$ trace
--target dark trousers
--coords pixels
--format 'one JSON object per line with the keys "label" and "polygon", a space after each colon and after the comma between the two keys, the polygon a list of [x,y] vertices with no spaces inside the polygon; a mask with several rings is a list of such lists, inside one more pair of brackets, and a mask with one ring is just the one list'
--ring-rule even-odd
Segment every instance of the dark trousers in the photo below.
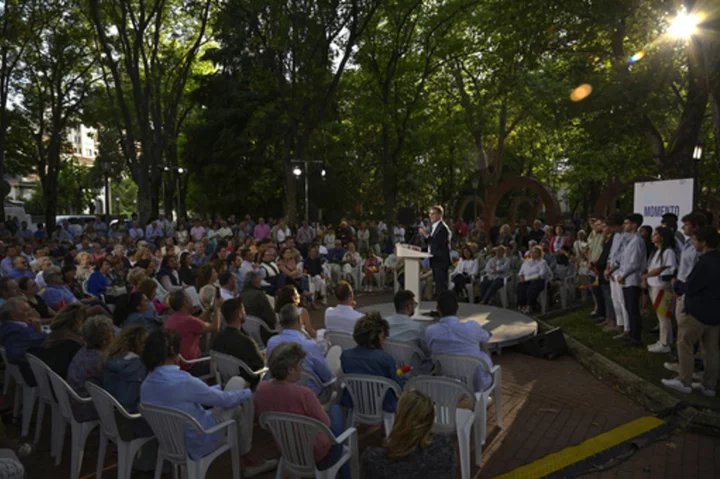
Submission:
{"label": "dark trousers", "polygon": [[640,301],[642,290],[640,286],[627,286],[623,288],[623,295],[629,323],[630,327],[630,337],[637,341],[641,341],[642,324],[642,320],[640,312]]}
{"label": "dark trousers", "polygon": [[453,280],[455,293],[459,296],[463,293],[465,289],[465,285],[471,282],[470,276],[463,274],[458,274],[452,278]]}
{"label": "dark trousers", "polygon": [[599,289],[601,289],[602,293],[603,308],[605,313],[604,317],[608,320],[614,321],[616,320],[614,308],[611,295],[611,289],[609,283],[599,284]]}
{"label": "dark trousers", "polygon": [[435,284],[437,294],[448,290],[448,265],[444,265],[439,267],[433,266],[432,269],[433,277]]}
{"label": "dark trousers", "polygon": [[606,311],[604,298],[603,297],[603,293],[602,287],[599,285],[591,288],[592,293],[595,299],[597,306],[597,313],[600,317],[605,318],[607,313]]}
{"label": "dark trousers", "polygon": [[533,306],[535,303],[538,297],[545,287],[545,279],[540,278],[519,283],[518,288],[518,306]]}
{"label": "dark trousers", "polygon": [[497,278],[493,280],[489,278],[484,278],[479,287],[479,293],[480,301],[484,303],[490,303],[494,297],[497,292],[504,286],[504,282],[503,278]]}

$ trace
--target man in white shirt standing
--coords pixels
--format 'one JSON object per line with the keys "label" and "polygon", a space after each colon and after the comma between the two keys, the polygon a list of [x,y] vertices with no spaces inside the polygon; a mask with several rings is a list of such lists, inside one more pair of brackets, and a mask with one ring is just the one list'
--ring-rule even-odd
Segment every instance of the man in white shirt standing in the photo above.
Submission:
{"label": "man in white shirt standing", "polygon": [[627,319],[624,337],[618,338],[629,341],[634,346],[641,345],[642,317],[640,312],[641,286],[642,282],[641,277],[646,268],[647,259],[645,242],[637,233],[644,220],[641,214],[634,213],[627,216],[623,226],[628,237],[618,269],[614,274],[615,280],[622,286]]}
{"label": "man in white shirt standing", "polygon": [[338,301],[338,306],[327,308],[325,315],[325,326],[327,331],[344,333],[352,335],[354,331],[355,323],[365,315],[354,309],[355,305],[354,294],[352,287],[347,281],[340,281],[335,290],[335,295]]}

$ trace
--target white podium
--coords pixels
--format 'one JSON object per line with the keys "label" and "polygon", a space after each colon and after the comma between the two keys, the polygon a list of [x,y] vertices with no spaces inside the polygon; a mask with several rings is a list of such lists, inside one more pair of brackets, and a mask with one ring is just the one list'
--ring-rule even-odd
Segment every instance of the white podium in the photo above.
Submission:
{"label": "white podium", "polygon": [[416,300],[419,303],[422,299],[420,288],[420,261],[433,256],[431,254],[422,252],[419,248],[411,245],[403,244],[396,244],[397,254],[397,258],[404,258],[404,285],[405,289],[413,292]]}

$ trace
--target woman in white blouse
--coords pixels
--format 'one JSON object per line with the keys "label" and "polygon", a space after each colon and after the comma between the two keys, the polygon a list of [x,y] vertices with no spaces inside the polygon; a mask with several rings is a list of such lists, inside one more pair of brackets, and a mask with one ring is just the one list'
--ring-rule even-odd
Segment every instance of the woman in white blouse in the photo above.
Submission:
{"label": "woman in white blouse", "polygon": [[[467,283],[472,283],[472,279],[478,274],[478,263],[474,258],[473,252],[468,245],[462,247],[462,254],[457,265],[451,274],[451,279],[454,284],[454,290],[458,297],[466,293],[465,287]],[[468,298],[469,301],[472,298]]]}
{"label": "woman in white blouse", "polygon": [[[671,319],[668,315],[671,311],[669,305],[669,299],[672,295],[671,281],[676,272],[678,264],[674,249],[675,241],[673,234],[670,229],[663,227],[657,227],[650,238],[657,248],[650,258],[648,265],[648,272],[642,276],[643,282],[647,285],[653,305],[658,301],[665,304],[665,308],[657,308],[656,312],[659,323],[660,334],[658,342],[647,347],[648,351],[655,353],[668,353],[673,340]],[[662,294],[665,299],[657,298]]]}
{"label": "woman in white blouse", "polygon": [[527,314],[532,313],[532,307],[540,294],[545,289],[546,283],[552,278],[552,273],[547,263],[543,258],[543,249],[539,246],[534,246],[531,251],[531,257],[523,263],[518,276],[519,280],[518,289],[518,303],[520,311]]}
{"label": "woman in white blouse", "polygon": [[347,246],[347,251],[344,256],[342,261],[343,265],[342,268],[343,276],[348,280],[350,280],[355,288],[359,288],[359,274],[362,263],[362,257],[356,250],[354,242],[350,241]]}

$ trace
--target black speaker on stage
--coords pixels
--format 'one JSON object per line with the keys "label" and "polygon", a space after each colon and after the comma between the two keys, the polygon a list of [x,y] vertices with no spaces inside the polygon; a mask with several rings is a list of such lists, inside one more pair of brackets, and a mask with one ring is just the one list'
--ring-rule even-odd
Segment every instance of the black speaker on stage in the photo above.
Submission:
{"label": "black speaker on stage", "polygon": [[553,359],[566,353],[568,349],[562,329],[558,327],[536,335],[520,345],[520,350],[524,353],[536,357],[548,359]]}
{"label": "black speaker on stage", "polygon": [[397,219],[398,223],[405,225],[406,227],[411,226],[415,223],[415,214],[413,208],[401,208],[398,210]]}

